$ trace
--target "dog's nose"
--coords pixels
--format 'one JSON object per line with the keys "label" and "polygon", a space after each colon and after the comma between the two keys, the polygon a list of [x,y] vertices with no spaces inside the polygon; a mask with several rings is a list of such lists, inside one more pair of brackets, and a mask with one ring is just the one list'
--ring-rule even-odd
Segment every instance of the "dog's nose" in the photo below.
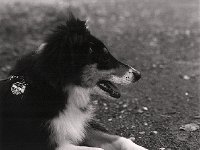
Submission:
{"label": "dog's nose", "polygon": [[138,72],[133,72],[135,81],[138,81],[141,77],[141,73],[137,71]]}
{"label": "dog's nose", "polygon": [[129,73],[131,77],[132,75],[132,82],[134,82],[138,81],[141,77],[141,73],[132,67],[129,67],[132,69],[129,69]]}

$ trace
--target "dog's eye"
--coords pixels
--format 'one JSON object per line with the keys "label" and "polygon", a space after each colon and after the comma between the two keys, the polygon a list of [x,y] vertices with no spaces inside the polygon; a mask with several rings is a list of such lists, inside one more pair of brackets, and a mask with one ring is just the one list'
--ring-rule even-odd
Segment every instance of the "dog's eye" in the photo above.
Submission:
{"label": "dog's eye", "polygon": [[88,42],[92,45],[96,45],[92,42]]}
{"label": "dog's eye", "polygon": [[90,55],[93,51],[93,50],[90,46],[89,51]]}

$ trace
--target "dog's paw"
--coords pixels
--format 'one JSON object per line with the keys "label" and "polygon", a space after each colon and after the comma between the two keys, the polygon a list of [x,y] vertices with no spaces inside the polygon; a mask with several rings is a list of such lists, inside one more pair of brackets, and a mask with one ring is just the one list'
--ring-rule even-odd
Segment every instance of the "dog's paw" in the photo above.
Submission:
{"label": "dog's paw", "polygon": [[134,143],[129,139],[128,139],[121,137],[118,142],[120,143],[120,147],[121,149],[119,150],[147,150],[147,149]]}
{"label": "dog's paw", "polygon": [[105,149],[99,148],[93,148],[90,150],[103,150]]}

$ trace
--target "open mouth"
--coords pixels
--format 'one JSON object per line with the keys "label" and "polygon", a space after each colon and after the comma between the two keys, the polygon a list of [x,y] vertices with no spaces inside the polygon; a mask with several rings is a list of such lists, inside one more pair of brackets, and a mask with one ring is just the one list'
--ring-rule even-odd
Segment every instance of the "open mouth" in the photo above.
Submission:
{"label": "open mouth", "polygon": [[114,84],[109,81],[105,80],[102,80],[98,82],[97,85],[99,88],[108,93],[111,97],[116,98],[120,98],[121,95],[119,90]]}

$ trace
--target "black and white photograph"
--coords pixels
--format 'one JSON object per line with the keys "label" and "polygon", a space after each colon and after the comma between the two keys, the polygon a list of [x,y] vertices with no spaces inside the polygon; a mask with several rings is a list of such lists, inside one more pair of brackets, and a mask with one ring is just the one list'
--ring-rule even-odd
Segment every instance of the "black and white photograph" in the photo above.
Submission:
{"label": "black and white photograph", "polygon": [[0,150],[200,150],[200,0],[195,0],[0,0]]}

